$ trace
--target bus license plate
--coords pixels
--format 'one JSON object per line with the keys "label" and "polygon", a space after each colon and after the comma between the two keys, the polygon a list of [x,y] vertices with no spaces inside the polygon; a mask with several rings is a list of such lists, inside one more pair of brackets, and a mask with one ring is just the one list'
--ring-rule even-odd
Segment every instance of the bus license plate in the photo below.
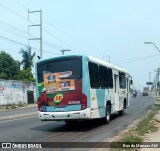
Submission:
{"label": "bus license plate", "polygon": [[64,111],[64,107],[59,107],[55,109],[57,110],[55,111]]}

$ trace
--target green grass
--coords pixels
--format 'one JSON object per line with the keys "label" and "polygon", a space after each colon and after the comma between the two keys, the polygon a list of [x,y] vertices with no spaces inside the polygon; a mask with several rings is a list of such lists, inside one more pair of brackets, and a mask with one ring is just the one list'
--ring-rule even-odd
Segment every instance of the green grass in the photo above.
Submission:
{"label": "green grass", "polygon": [[7,104],[6,106],[5,104],[5,109],[15,109],[16,107],[16,105],[14,104]]}
{"label": "green grass", "polygon": [[132,135],[127,135],[121,139],[120,142],[125,142],[129,143],[136,142],[142,142],[143,140],[143,138],[135,135],[136,136]]}
{"label": "green grass", "polygon": [[27,105],[25,104],[24,104],[21,102],[20,101],[17,105],[17,107],[25,107]]}
{"label": "green grass", "polygon": [[117,146],[119,147],[111,149],[111,151],[123,151],[121,150],[129,151],[134,149],[136,148],[130,148],[132,147],[127,148],[123,148],[123,144],[131,145],[133,143],[139,143],[143,141],[143,138],[137,135],[136,135],[135,131],[130,131],[118,141]]}
{"label": "green grass", "polygon": [[149,132],[154,132],[158,130],[156,129],[158,129],[152,121],[152,119],[156,113],[156,110],[151,111],[144,119],[143,119],[138,123],[137,128],[136,130],[139,135],[143,135]]}
{"label": "green grass", "polygon": [[20,107],[25,107],[27,105],[22,103],[22,102],[17,103],[19,104],[13,104],[15,103],[11,104],[2,105],[1,104],[0,109],[14,109]]}
{"label": "green grass", "polygon": [[13,109],[17,108],[17,106],[15,104],[11,104],[10,108]]}
{"label": "green grass", "polygon": [[10,109],[10,106],[7,104],[5,107],[5,109]]}
{"label": "green grass", "polygon": [[160,110],[160,104],[154,104],[155,111],[156,110]]}

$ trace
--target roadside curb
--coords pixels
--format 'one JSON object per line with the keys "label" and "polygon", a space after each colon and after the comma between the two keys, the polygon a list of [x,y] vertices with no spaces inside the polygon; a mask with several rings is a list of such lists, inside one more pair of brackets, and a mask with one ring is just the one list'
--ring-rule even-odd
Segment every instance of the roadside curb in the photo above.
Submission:
{"label": "roadside curb", "polygon": [[0,117],[0,121],[5,121],[9,120],[18,119],[26,117],[28,117],[36,115],[38,116],[38,112],[36,111],[37,112],[33,112],[19,115],[12,115],[8,116]]}

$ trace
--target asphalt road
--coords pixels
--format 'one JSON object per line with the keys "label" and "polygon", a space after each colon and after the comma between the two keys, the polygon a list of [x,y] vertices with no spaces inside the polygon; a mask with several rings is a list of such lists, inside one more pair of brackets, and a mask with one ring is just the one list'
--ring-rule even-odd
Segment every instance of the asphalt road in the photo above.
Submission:
{"label": "asphalt road", "polygon": [[[111,119],[110,123],[107,125],[103,125],[100,120],[93,120],[79,123],[78,125],[72,126],[67,126],[63,121],[57,122],[56,121],[42,122],[38,119],[38,115],[33,115],[29,117],[25,117],[20,119],[14,119],[7,121],[0,121],[0,142],[103,142],[108,140],[122,131],[130,124],[137,119],[144,115],[152,106],[153,102],[153,98],[149,96],[137,96],[137,98],[131,99],[131,101],[130,108],[126,109],[125,114],[125,115],[120,117],[118,114],[114,114]],[[9,111],[13,114],[17,112],[19,115],[22,110],[17,110],[19,111]],[[5,112],[0,112],[0,114],[5,114]],[[34,108],[30,110],[35,110],[35,108]],[[27,112],[27,109],[25,109],[25,112]],[[69,150],[71,149],[67,149],[65,150]]]}
{"label": "asphalt road", "polygon": [[24,114],[30,112],[30,113],[33,112],[37,112],[37,107],[36,103],[33,107],[25,108],[26,107],[12,109],[8,109],[6,110],[0,111],[0,118],[6,116],[17,115],[23,113]]}

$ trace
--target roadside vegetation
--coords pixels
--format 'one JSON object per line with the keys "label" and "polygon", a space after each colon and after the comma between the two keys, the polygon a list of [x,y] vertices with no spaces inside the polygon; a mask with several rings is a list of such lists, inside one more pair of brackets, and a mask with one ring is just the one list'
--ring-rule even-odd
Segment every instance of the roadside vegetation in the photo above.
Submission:
{"label": "roadside vegetation", "polygon": [[17,104],[12,103],[14,104],[1,105],[0,108],[0,110],[11,109],[13,109],[21,107],[26,107],[27,105],[21,102],[20,102]]}
{"label": "roadside vegetation", "polygon": [[[121,137],[120,138],[117,142],[120,143],[120,147],[122,147],[123,142],[125,144],[130,144],[135,143],[140,144],[144,139],[144,135],[148,133],[154,132],[158,130],[158,127],[156,125],[154,120],[153,119],[153,118],[156,114],[159,109],[160,111],[160,103],[156,103],[151,110],[152,111],[149,111],[147,115],[142,118],[144,119],[140,120],[140,121],[135,127],[131,129],[127,132]],[[119,151],[123,150],[125,151],[129,151],[134,150],[139,148],[132,148],[128,147],[128,148],[113,148],[109,151]]]}
{"label": "roadside vegetation", "polygon": [[[32,69],[34,62],[33,60],[35,56],[35,52],[32,53],[30,47],[26,47],[26,49],[22,49],[18,52],[22,55],[22,59],[21,61],[15,60],[12,57],[12,56],[4,51],[0,51],[0,79],[11,80],[18,80],[26,82],[35,82],[35,80],[32,73]],[[23,69],[20,68],[23,67]]]}

